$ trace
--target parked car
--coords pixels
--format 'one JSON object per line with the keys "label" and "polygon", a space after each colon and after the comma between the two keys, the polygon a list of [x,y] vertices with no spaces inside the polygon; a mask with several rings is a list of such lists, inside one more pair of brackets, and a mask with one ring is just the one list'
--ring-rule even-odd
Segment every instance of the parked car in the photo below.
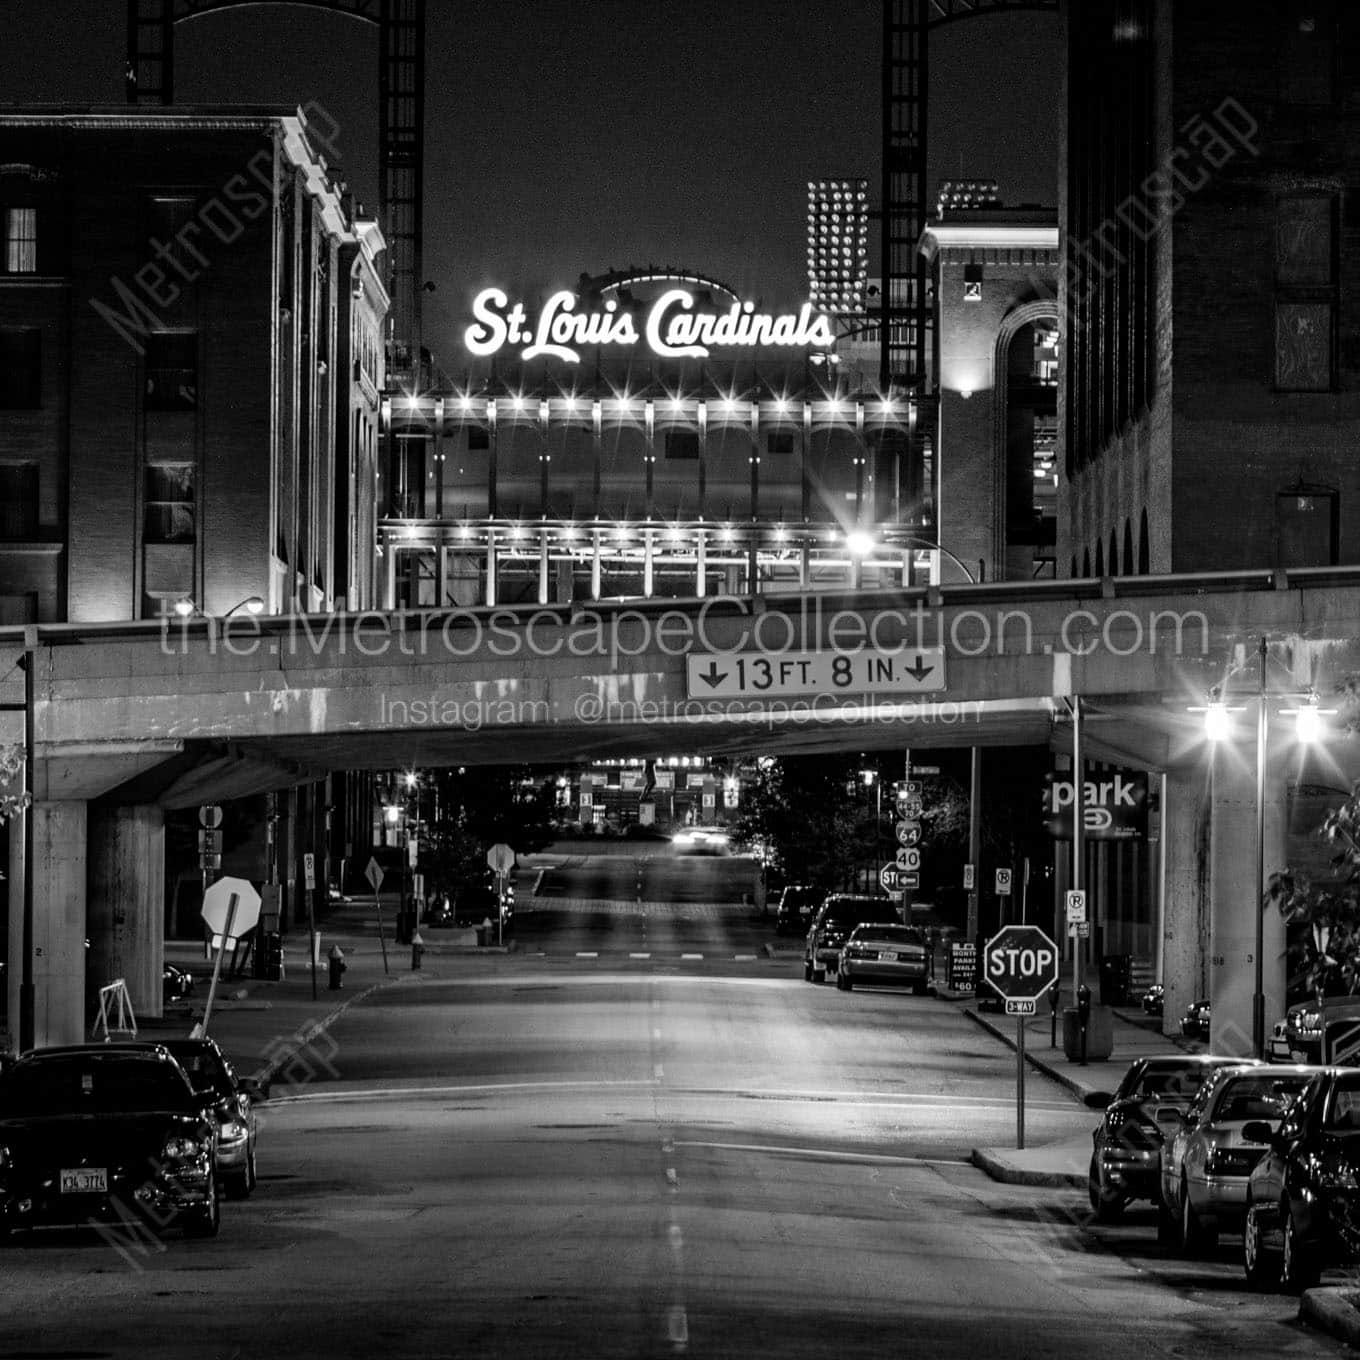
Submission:
{"label": "parked car", "polygon": [[817,889],[807,885],[788,885],[783,889],[776,909],[775,932],[781,935],[804,933],[825,895]]}
{"label": "parked car", "polygon": [[933,974],[931,951],[926,933],[917,927],[895,924],[858,924],[851,932],[841,950],[836,971],[836,986],[842,990],[851,990],[857,984],[910,986],[918,996],[926,993]]}
{"label": "parked car", "polygon": [[1322,1044],[1324,1026],[1334,1021],[1360,1019],[1360,995],[1344,995],[1304,1001],[1289,1007],[1283,1020],[1283,1034],[1272,1034],[1272,1054],[1280,1053],[1286,1061],[1317,1064],[1323,1061]]}
{"label": "parked car", "polygon": [[163,965],[163,1005],[185,1000],[192,995],[194,988],[194,979],[188,971],[168,962]]}
{"label": "parked car", "polygon": [[1242,1254],[1248,1283],[1255,1289],[1296,1291],[1313,1286],[1323,1270],[1360,1260],[1360,1069],[1329,1068],[1316,1072],[1278,1125],[1266,1120],[1249,1121],[1241,1130],[1244,1141],[1263,1145],[1264,1153],[1249,1177]]}
{"label": "parked car", "polygon": [[223,1188],[231,1198],[246,1198],[257,1185],[257,1121],[253,1102],[264,1097],[262,1087],[253,1078],[239,1078],[216,1042],[210,1038],[181,1038],[162,1038],[156,1043],[170,1052],[184,1070],[195,1092],[217,1123],[218,1131],[215,1166]]}
{"label": "parked car", "polygon": [[856,925],[863,923],[901,923],[902,916],[892,899],[882,896],[832,894],[826,898],[818,912],[808,933],[804,956],[804,978],[809,981],[824,982],[828,971],[836,969],[843,944]]}
{"label": "parked car", "polygon": [[1209,1000],[1193,1000],[1187,1007],[1179,1024],[1183,1036],[1207,1041],[1210,1036],[1211,1006]]}
{"label": "parked car", "polygon": [[1180,1053],[1139,1058],[1130,1065],[1113,1094],[1094,1092],[1085,1098],[1088,1105],[1105,1107],[1104,1116],[1092,1135],[1093,1149],[1088,1174],[1088,1192],[1092,1211],[1101,1222],[1115,1219],[1132,1200],[1160,1201],[1161,1151],[1164,1138],[1161,1122],[1172,1118],[1171,1109],[1187,1110],[1206,1079],[1218,1070],[1239,1061],[1231,1058]]}
{"label": "parked car", "polygon": [[1162,1016],[1164,1009],[1164,985],[1160,983],[1154,983],[1147,989],[1142,998],[1141,1003],[1143,1011],[1150,1016]]}
{"label": "parked car", "polygon": [[221,1218],[214,1165],[218,1126],[206,1113],[178,1062],[163,1047],[143,1044],[102,1044],[37,1049],[26,1054],[0,1076],[0,1241],[40,1225],[151,1220],[158,1225],[174,1223],[191,1235],[215,1236]]}
{"label": "parked car", "polygon": [[1250,1120],[1278,1121],[1317,1069],[1307,1066],[1261,1066],[1254,1064],[1222,1068],[1206,1082],[1163,1146],[1161,1160],[1161,1197],[1158,1234],[1166,1241],[1176,1241],[1184,1251],[1194,1254],[1213,1243],[1220,1227],[1240,1228],[1245,1213],[1248,1178],[1265,1149],[1242,1138],[1242,1128]]}

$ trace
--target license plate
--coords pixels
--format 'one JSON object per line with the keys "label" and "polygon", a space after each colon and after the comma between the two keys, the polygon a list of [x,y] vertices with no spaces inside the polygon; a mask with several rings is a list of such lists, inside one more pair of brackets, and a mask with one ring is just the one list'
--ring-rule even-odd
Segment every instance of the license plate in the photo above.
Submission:
{"label": "license plate", "polygon": [[896,962],[899,956],[895,952],[885,951],[879,951],[877,957],[879,961],[889,961]]}
{"label": "license plate", "polygon": [[105,1168],[80,1168],[78,1169],[61,1169],[60,1174],[60,1192],[77,1194],[88,1193],[107,1193],[107,1172]]}

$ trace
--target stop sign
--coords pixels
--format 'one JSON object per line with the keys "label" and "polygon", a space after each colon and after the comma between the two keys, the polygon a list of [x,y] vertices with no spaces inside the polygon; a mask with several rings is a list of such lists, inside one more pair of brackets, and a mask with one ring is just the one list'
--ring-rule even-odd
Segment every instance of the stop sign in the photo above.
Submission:
{"label": "stop sign", "polygon": [[983,952],[983,977],[1003,998],[1036,1000],[1057,983],[1059,974],[1059,953],[1053,941],[1038,927],[1027,925],[1010,925],[1002,928],[986,945]]}
{"label": "stop sign", "polygon": [[229,939],[237,939],[249,932],[258,922],[261,904],[260,894],[249,881],[228,875],[218,880],[210,886],[204,896],[201,915],[214,935],[225,935],[233,896],[237,900]]}

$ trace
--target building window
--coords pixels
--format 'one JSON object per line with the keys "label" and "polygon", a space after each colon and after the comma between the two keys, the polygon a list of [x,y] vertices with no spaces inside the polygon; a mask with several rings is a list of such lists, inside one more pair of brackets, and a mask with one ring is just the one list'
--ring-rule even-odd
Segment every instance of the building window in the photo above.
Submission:
{"label": "building window", "polygon": [[151,198],[148,209],[149,230],[145,257],[150,261],[164,261],[170,264],[168,275],[176,287],[193,282],[202,270],[202,254],[180,237],[182,233],[196,221],[196,200],[191,197],[158,197]]}
{"label": "building window", "polygon": [[1337,308],[1336,203],[1332,195],[1309,194],[1281,197],[1276,210],[1275,387],[1282,391],[1311,392],[1334,390],[1335,382],[1335,339]]}
{"label": "building window", "polygon": [[1334,489],[1307,485],[1301,482],[1278,493],[1276,499],[1277,566],[1285,568],[1335,565],[1338,561],[1339,497]]}
{"label": "building window", "polygon": [[0,328],[0,409],[38,409],[41,405],[41,334],[37,328]]}
{"label": "building window", "polygon": [[1280,103],[1287,105],[1330,105],[1336,99],[1336,20],[1334,0],[1287,0],[1283,6],[1283,29],[1278,50],[1278,86]]}
{"label": "building window", "polygon": [[470,451],[485,451],[490,449],[490,441],[489,428],[482,426],[469,426],[467,432],[467,446]]}
{"label": "building window", "polygon": [[674,429],[665,431],[665,459],[670,460],[697,460],[699,456],[699,438],[697,430],[681,429]]}
{"label": "building window", "polygon": [[767,453],[773,454],[792,455],[795,449],[795,437],[793,432],[787,429],[768,432],[766,441]]}
{"label": "building window", "polygon": [[9,207],[4,210],[4,248],[5,272],[13,274],[24,273],[35,273],[37,269],[37,209],[32,207]]}
{"label": "building window", "polygon": [[145,344],[145,389],[147,410],[170,411],[194,410],[197,404],[198,370],[198,335],[196,331],[156,332],[148,335]]}
{"label": "building window", "polygon": [[38,464],[31,462],[12,464],[0,464],[0,541],[34,541],[38,536]]}
{"label": "building window", "polygon": [[194,503],[195,469],[189,462],[150,465],[145,469],[143,542],[152,544],[192,543],[195,539],[195,507]]}

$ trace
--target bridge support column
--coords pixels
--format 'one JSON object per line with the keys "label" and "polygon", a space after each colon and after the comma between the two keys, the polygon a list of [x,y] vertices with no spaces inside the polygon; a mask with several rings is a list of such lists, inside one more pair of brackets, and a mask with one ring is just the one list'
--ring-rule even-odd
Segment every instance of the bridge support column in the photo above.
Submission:
{"label": "bridge support column", "polygon": [[[1215,754],[1212,776],[1212,931],[1209,964],[1209,997],[1212,1007],[1212,1051],[1251,1057],[1257,915],[1261,910],[1262,884],[1256,881],[1256,776],[1250,754],[1244,761],[1240,752],[1228,748]],[[1286,989],[1285,931],[1280,913],[1273,908],[1265,913],[1263,923],[1263,983],[1265,1036],[1284,1009]],[[1284,778],[1268,771],[1264,784],[1264,868],[1266,877],[1286,867],[1286,795]]]}
{"label": "bridge support column", "polygon": [[1211,872],[1209,835],[1210,783],[1207,767],[1198,764],[1167,772],[1161,831],[1165,846],[1163,935],[1161,949],[1164,994],[1163,1033],[1176,1033],[1186,1005],[1208,992],[1209,912]]}
{"label": "bridge support column", "polygon": [[[86,803],[82,801],[36,802],[33,809],[34,876],[33,885],[33,946],[32,971],[35,991],[33,1041],[35,1046],[81,1042],[85,1035],[86,846]],[[17,1041],[19,1033],[19,994],[23,955],[23,912],[12,910],[9,923],[9,967],[8,998],[11,1033]],[[23,836],[14,834],[11,838],[11,883],[23,885],[25,872]]]}
{"label": "bridge support column", "polygon": [[88,848],[88,977],[91,991],[120,977],[124,979],[137,1017],[162,1015],[162,974],[164,955],[165,826],[163,809],[153,805],[126,807],[96,807],[90,812]]}

